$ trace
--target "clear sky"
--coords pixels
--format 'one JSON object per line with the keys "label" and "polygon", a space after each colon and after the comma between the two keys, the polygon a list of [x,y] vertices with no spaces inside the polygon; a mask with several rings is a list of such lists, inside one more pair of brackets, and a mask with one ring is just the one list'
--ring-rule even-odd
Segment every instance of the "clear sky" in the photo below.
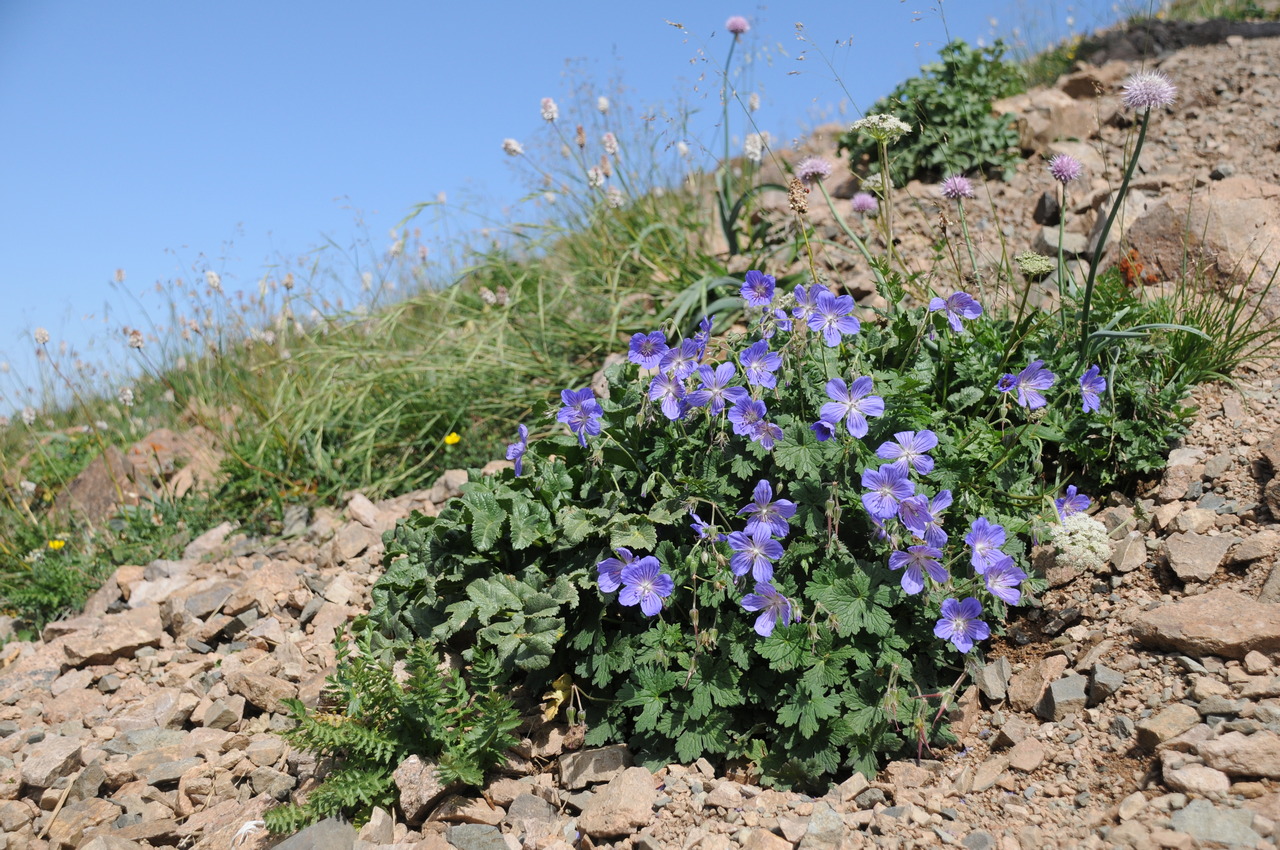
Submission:
{"label": "clear sky", "polygon": [[[752,21],[739,53],[755,57],[754,88],[762,95],[758,125],[786,141],[823,118],[850,118],[935,57],[948,35],[974,41],[1020,28],[1025,39],[1057,38],[1111,21],[1116,13],[1099,0],[951,0],[913,5],[917,0],[801,0],[749,6],[686,0],[618,2],[453,2],[393,0],[183,0],[2,0],[0,9],[0,360],[12,361],[14,373],[0,376],[0,414],[14,402],[14,374],[30,382],[30,332],[40,325],[88,356],[120,349],[119,327],[143,322],[132,300],[110,284],[116,269],[125,270],[125,289],[155,309],[154,284],[213,268],[229,289],[255,287],[270,267],[292,262],[321,245],[386,250],[391,229],[416,204],[446,192],[449,205],[500,217],[523,194],[519,175],[500,151],[503,137],[527,138],[540,130],[539,99],[567,97],[567,61],[637,112],[683,100],[697,110],[688,141],[695,150],[715,149],[720,65],[730,42],[723,21],[734,13]],[[359,252],[339,260],[329,249],[336,289],[358,282]],[[796,21],[832,61],[834,71],[795,36]],[[480,220],[460,212],[451,226],[465,228]]]}

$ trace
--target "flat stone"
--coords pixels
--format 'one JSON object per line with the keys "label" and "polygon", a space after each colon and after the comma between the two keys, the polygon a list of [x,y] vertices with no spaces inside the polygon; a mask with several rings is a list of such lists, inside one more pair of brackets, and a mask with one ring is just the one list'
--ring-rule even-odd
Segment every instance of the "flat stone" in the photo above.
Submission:
{"label": "flat stone", "polygon": [[108,834],[96,836],[88,842],[79,846],[78,850],[147,850],[142,844]]}
{"label": "flat stone", "polygon": [[707,795],[705,799],[705,805],[727,809],[737,808],[742,805],[744,796],[738,783],[726,780],[716,785]]}
{"label": "flat stone", "polygon": [[374,808],[368,821],[358,832],[357,839],[362,842],[377,845],[392,843],[395,823],[394,818],[383,808],[379,806]]}
{"label": "flat stone", "polygon": [[1202,535],[1216,526],[1216,512],[1198,507],[1184,509],[1174,520],[1171,526],[1173,531],[1185,534]]}
{"label": "flat stone", "polygon": [[1217,793],[1227,794],[1231,787],[1230,778],[1224,773],[1201,764],[1187,764],[1180,768],[1164,770],[1162,776],[1167,787],[1174,791],[1201,796],[1206,796]]}
{"label": "flat stone", "polygon": [[974,773],[972,789],[974,793],[984,791],[992,787],[999,779],[1009,764],[1009,759],[1007,755],[991,756],[977,767]]}
{"label": "flat stone", "polygon": [[1024,773],[1030,773],[1036,770],[1043,762],[1046,756],[1045,746],[1037,738],[1027,738],[1014,746],[1008,753],[1009,766]]}
{"label": "flat stone", "polygon": [[1008,659],[1003,656],[984,665],[978,672],[975,682],[981,693],[992,703],[1002,702],[1006,697],[1012,673]]}
{"label": "flat stone", "polygon": [[656,796],[652,774],[643,767],[630,767],[620,772],[595,794],[585,806],[579,819],[579,829],[596,839],[628,835],[653,821]]}
{"label": "flat stone", "polygon": [[1239,541],[1229,552],[1227,558],[1227,564],[1245,563],[1274,556],[1280,551],[1280,532],[1270,529],[1265,529]]}
{"label": "flat stone", "polygon": [[57,780],[72,773],[78,766],[82,747],[81,742],[73,738],[55,735],[47,737],[26,749],[21,769],[21,776],[24,784],[38,788],[49,788]]}
{"label": "flat stone", "polygon": [[287,713],[287,708],[282,701],[287,698],[296,698],[298,690],[294,684],[267,674],[249,672],[245,670],[234,670],[227,674],[225,680],[229,690],[244,697],[246,701],[263,711],[274,713]]}
{"label": "flat stone", "polygon": [[79,847],[87,830],[112,821],[122,813],[121,808],[108,800],[92,798],[67,804],[59,813],[57,818],[48,826],[48,836],[55,847]]}
{"label": "flat stone", "polygon": [[1181,581],[1206,581],[1216,573],[1229,551],[1238,539],[1228,534],[1212,537],[1197,533],[1179,533],[1171,535],[1164,541],[1163,550],[1170,567]]}
{"label": "flat stone", "polygon": [[152,604],[117,614],[109,614],[99,618],[93,618],[81,629],[67,638],[62,646],[67,660],[72,667],[110,664],[118,658],[132,656],[139,648],[159,646],[164,630],[158,605]]}
{"label": "flat stone", "polygon": [[542,798],[530,793],[524,793],[516,797],[507,808],[502,824],[515,828],[520,832],[527,832],[525,825],[529,822],[552,823],[558,819],[558,813],[555,807]]}
{"label": "flat stone", "polygon": [[495,825],[499,824],[505,816],[505,811],[483,799],[456,795],[445,800],[433,817],[445,822]]}
{"label": "flat stone", "polygon": [[302,830],[279,844],[275,845],[274,850],[353,850],[357,835],[356,830],[349,824],[336,818],[327,818]]}
{"label": "flat stone", "polygon": [[1198,753],[1208,766],[1232,776],[1264,777],[1274,779],[1280,778],[1280,735],[1268,730],[1263,730],[1247,736],[1239,732],[1228,732],[1215,739],[1199,744]]}
{"label": "flat stone", "polygon": [[1037,665],[1031,666],[1013,675],[1008,688],[1008,697],[1011,707],[1018,711],[1031,712],[1040,701],[1050,681],[1057,679],[1067,668],[1067,658],[1062,655],[1054,655],[1044,659]]}
{"label": "flat stone", "polygon": [[287,800],[289,793],[297,784],[297,780],[291,774],[263,765],[252,770],[249,775],[250,784],[256,794],[264,794],[281,801]]}
{"label": "flat stone", "polygon": [[464,824],[450,827],[446,830],[445,837],[449,844],[458,850],[510,850],[502,834],[497,827],[478,824]]}
{"label": "flat stone", "polygon": [[561,756],[558,763],[561,787],[575,791],[594,783],[608,782],[631,765],[631,754],[625,745],[619,744],[600,748],[579,751]]}
{"label": "flat stone", "polygon": [[1136,726],[1138,745],[1148,750],[1155,750],[1158,745],[1179,735],[1195,726],[1200,721],[1200,714],[1194,707],[1178,703],[1166,708],[1157,714],[1140,721]]}
{"label": "flat stone", "polygon": [[399,792],[399,802],[407,820],[412,826],[422,822],[447,791],[448,787],[440,782],[434,762],[426,761],[415,755],[404,760],[393,773],[393,778]]}
{"label": "flat stone", "polygon": [[1268,653],[1280,650],[1280,605],[1258,602],[1240,593],[1224,588],[1219,588],[1204,594],[1165,604],[1139,615],[1132,627],[1132,633],[1143,646],[1182,652],[1197,658],[1215,655],[1226,658],[1241,659],[1251,650]]}
{"label": "flat stone", "polygon": [[1267,673],[1271,667],[1271,660],[1265,655],[1256,651],[1249,651],[1243,660],[1243,665],[1247,673],[1251,675],[1261,675]]}
{"label": "flat stone", "polygon": [[1145,564],[1148,558],[1145,536],[1139,531],[1130,532],[1115,543],[1112,550],[1111,563],[1113,568],[1120,573],[1129,573]]}
{"label": "flat stone", "polygon": [[1050,683],[1036,709],[1037,714],[1046,720],[1059,721],[1071,714],[1083,711],[1086,705],[1086,690],[1087,680],[1081,675],[1069,675]]}
{"label": "flat stone", "polygon": [[793,850],[794,845],[783,837],[776,835],[768,830],[760,828],[752,829],[742,845],[742,850]]}
{"label": "flat stone", "polygon": [[179,729],[186,723],[198,702],[194,694],[184,692],[176,688],[162,688],[152,691],[145,699],[135,705],[127,712],[111,718],[111,725],[123,732],[135,731],[153,728],[172,729]]}
{"label": "flat stone", "polygon": [[1120,803],[1118,807],[1118,817],[1123,822],[1131,819],[1137,816],[1142,810],[1146,808],[1147,802],[1145,795],[1140,791],[1134,791],[1124,798]]}
{"label": "flat stone", "polygon": [[1014,715],[1008,717],[998,730],[992,742],[992,750],[1006,749],[1014,746],[1029,737],[1033,730],[1030,724],[1020,716]]}
{"label": "flat stone", "polygon": [[4,835],[10,835],[15,833],[35,818],[39,812],[33,804],[24,800],[0,801],[0,828]]}
{"label": "flat stone", "polygon": [[1194,839],[1214,845],[1222,844],[1254,847],[1261,841],[1261,836],[1252,829],[1253,813],[1243,809],[1219,809],[1205,799],[1197,799],[1173,814],[1171,818],[1173,829],[1188,834]]}

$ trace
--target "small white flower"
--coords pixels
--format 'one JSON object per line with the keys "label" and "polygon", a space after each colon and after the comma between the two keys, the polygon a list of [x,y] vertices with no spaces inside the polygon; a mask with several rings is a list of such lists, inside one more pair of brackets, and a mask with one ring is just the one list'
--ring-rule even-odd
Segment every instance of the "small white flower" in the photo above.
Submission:
{"label": "small white flower", "polygon": [[552,122],[558,119],[558,106],[552,98],[548,97],[544,97],[541,101],[541,116],[545,121]]}
{"label": "small white flower", "polygon": [[1100,571],[1105,567],[1112,552],[1106,528],[1101,522],[1084,513],[1077,513],[1069,516],[1060,524],[1051,529],[1052,541],[1056,549],[1056,559],[1059,564],[1083,571]]}
{"label": "small white flower", "polygon": [[119,388],[118,395],[118,399],[121,404],[126,407],[133,407],[135,400],[132,388],[127,386]]}
{"label": "small white flower", "polygon": [[603,185],[605,178],[603,171],[599,168],[593,166],[587,170],[587,182],[589,187],[593,188],[597,188]]}
{"label": "small white flower", "polygon": [[205,276],[207,284],[214,292],[222,292],[220,275],[216,272],[212,270],[205,271]]}
{"label": "small white flower", "polygon": [[503,151],[510,156],[519,156],[523,154],[524,150],[521,144],[516,140],[512,138],[505,138],[502,144]]}
{"label": "small white flower", "polygon": [[128,333],[128,345],[130,348],[139,349],[143,348],[144,344],[144,340],[142,332],[140,330],[134,329]]}
{"label": "small white flower", "polygon": [[29,496],[35,494],[37,484],[29,480],[22,480],[20,483],[20,489],[24,494]]}
{"label": "small white flower", "polygon": [[677,152],[681,157],[686,158],[689,156],[690,150],[689,146],[683,141],[679,141],[676,146]]}
{"label": "small white flower", "polygon": [[37,416],[36,410],[30,406],[25,406],[21,413],[22,420],[27,426],[31,426],[35,424]]}
{"label": "small white flower", "polygon": [[41,327],[37,327],[33,333],[34,341],[39,345],[46,345],[50,340],[50,335],[46,328]]}
{"label": "small white flower", "polygon": [[865,133],[878,142],[892,143],[911,131],[911,126],[894,116],[886,114],[874,114],[855,121],[851,126],[852,130]]}
{"label": "small white flower", "polygon": [[751,112],[755,112],[759,110],[761,102],[759,93],[753,92],[749,95],[748,102],[748,107]]}
{"label": "small white flower", "polygon": [[613,156],[617,155],[619,148],[618,142],[616,136],[611,132],[606,132],[602,138],[602,143],[606,154]]}
{"label": "small white flower", "polygon": [[622,207],[624,200],[623,194],[619,188],[615,186],[611,186],[607,191],[606,196],[606,202],[608,206],[615,209]]}
{"label": "small white flower", "polygon": [[763,155],[764,141],[761,134],[753,133],[745,137],[743,150],[745,158],[754,163],[759,164]]}
{"label": "small white flower", "polygon": [[597,99],[597,108],[600,113],[605,114],[608,112],[610,105],[609,99],[605,96],[599,96]]}

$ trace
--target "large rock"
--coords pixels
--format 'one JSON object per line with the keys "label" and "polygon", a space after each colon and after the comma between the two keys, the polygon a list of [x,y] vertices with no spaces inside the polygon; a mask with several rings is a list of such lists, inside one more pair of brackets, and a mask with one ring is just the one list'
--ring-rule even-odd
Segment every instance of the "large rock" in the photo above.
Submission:
{"label": "large rock", "polygon": [[1263,730],[1247,736],[1237,731],[1229,732],[1199,745],[1198,752],[1208,766],[1231,776],[1267,777],[1273,779],[1280,778],[1280,736],[1274,732]]}
{"label": "large rock", "polygon": [[[1164,553],[1171,569],[1184,582],[1189,580],[1206,581],[1214,575],[1225,558],[1227,553],[1238,541],[1234,536],[1224,535],[1211,537],[1195,533],[1176,533],[1167,538],[1163,546]],[[1192,512],[1188,511],[1178,518],[1180,519]]]}
{"label": "large rock", "polygon": [[585,805],[579,820],[579,829],[595,838],[605,838],[629,835],[636,830],[649,824],[653,820],[656,797],[652,774],[643,767],[632,767],[623,771],[595,794]]}
{"label": "large rock", "polygon": [[73,772],[78,765],[81,752],[81,742],[73,738],[61,736],[51,736],[27,748],[21,768],[22,781],[25,785],[41,788],[51,787],[56,780]]}
{"label": "large rock", "polygon": [[351,825],[334,818],[328,818],[304,829],[283,842],[275,846],[275,850],[352,850],[358,833]]}
{"label": "large rock", "polygon": [[414,755],[402,762],[393,773],[393,778],[399,792],[399,803],[408,823],[416,825],[422,822],[430,813],[432,807],[436,805],[449,788],[439,780],[435,764]]}
{"label": "large rock", "polygon": [[570,790],[582,789],[590,784],[610,781],[631,764],[631,755],[625,745],[619,744],[562,755],[558,762],[561,786]]}
{"label": "large rock", "polygon": [[1170,192],[1138,218],[1127,231],[1127,241],[1146,265],[1167,280],[1178,279],[1184,267],[1195,269],[1205,268],[1218,278],[1242,281],[1251,274],[1254,288],[1260,288],[1280,266],[1280,186],[1242,176],[1227,178],[1210,184],[1198,193]]}
{"label": "large rock", "polygon": [[247,702],[264,711],[275,713],[287,713],[287,709],[281,700],[296,698],[298,690],[296,685],[274,676],[242,670],[234,670],[226,675],[226,683],[229,690],[244,697]]}
{"label": "large rock", "polygon": [[1197,658],[1214,655],[1227,658],[1242,659],[1251,650],[1268,653],[1280,650],[1280,605],[1260,602],[1232,590],[1221,588],[1207,593],[1160,606],[1139,616],[1132,625],[1132,633],[1144,646],[1181,652]]}
{"label": "large rock", "polygon": [[1077,100],[1057,89],[1040,89],[993,102],[992,111],[997,114],[1013,113],[1021,147],[1025,151],[1045,152],[1052,142],[1064,139],[1088,139],[1097,133],[1099,126],[1094,105],[1086,101]]}
{"label": "large rock", "polygon": [[158,605],[147,605],[128,611],[97,618],[80,618],[71,622],[81,627],[63,642],[67,662],[74,667],[109,664],[118,658],[132,656],[139,648],[159,646],[164,630]]}

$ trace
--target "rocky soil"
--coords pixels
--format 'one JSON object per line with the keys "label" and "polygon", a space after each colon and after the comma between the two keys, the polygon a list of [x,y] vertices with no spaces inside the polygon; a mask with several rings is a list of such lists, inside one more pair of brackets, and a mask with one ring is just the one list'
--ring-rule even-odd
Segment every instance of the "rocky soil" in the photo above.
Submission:
{"label": "rocky soil", "polygon": [[[320,765],[278,736],[288,723],[280,701],[294,696],[313,704],[334,661],[334,632],[366,609],[379,568],[382,532],[415,508],[433,513],[466,477],[449,472],[432,488],[375,505],[356,493],[342,509],[291,515],[281,539],[248,539],[226,524],[195,540],[181,559],[121,568],[76,618],[49,625],[39,642],[6,644],[0,665],[0,850],[24,848],[398,848],[406,850],[605,847],[773,850],[876,847],[1057,848],[1276,847],[1280,832],[1280,370],[1260,366],[1243,369],[1234,386],[1203,386],[1190,399],[1200,412],[1162,478],[1139,492],[1107,495],[1094,504],[1114,543],[1110,562],[1092,574],[1051,568],[1052,589],[988,654],[988,663],[952,714],[960,747],[888,765],[872,782],[858,775],[818,798],[758,788],[744,775],[721,776],[706,762],[647,771],[621,746],[581,752],[555,728],[526,741],[481,796],[445,793],[416,759],[397,770],[401,805],[359,829],[329,820],[282,842],[254,828],[264,809],[314,788]],[[1226,278],[1252,257],[1266,270],[1276,268],[1280,222],[1280,39],[1246,39],[1247,31],[1220,42],[1183,48],[1157,62],[1181,89],[1177,106],[1155,120],[1127,233],[1157,281],[1169,274],[1164,253],[1182,231],[1189,194],[1203,218],[1192,252]],[[1117,84],[1135,65],[1102,61],[1020,101],[1025,144],[1040,151],[1069,151],[1084,159],[1094,181],[1070,203],[1068,237],[1086,241],[1117,180],[1118,152],[1129,130],[1116,106]],[[988,255],[1003,232],[1014,254],[1052,236],[1034,224],[1046,185],[1042,158],[1033,157],[1008,183],[989,183],[992,216],[976,208],[968,223]],[[912,185],[902,203],[902,254],[930,256],[929,229],[943,212],[928,186]]]}

